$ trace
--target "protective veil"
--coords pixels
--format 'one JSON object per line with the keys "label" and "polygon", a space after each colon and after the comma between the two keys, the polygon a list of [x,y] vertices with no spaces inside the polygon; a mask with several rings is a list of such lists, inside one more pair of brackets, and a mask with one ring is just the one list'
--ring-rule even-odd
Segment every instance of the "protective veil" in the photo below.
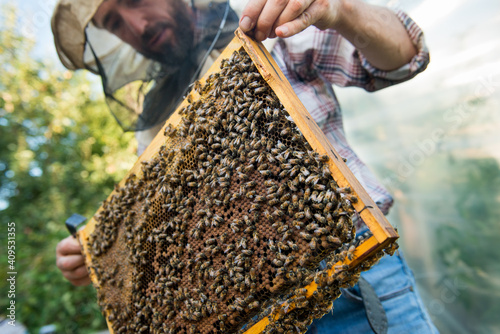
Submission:
{"label": "protective veil", "polygon": [[183,39],[192,41],[187,56],[180,61],[173,64],[166,52],[165,59],[147,58],[106,30],[98,28],[90,21],[85,30],[85,44],[83,56],[83,61],[85,68],[100,75],[102,79],[103,89],[110,111],[123,129],[127,131],[144,131],[164,122],[171,114],[189,91],[192,84],[202,72],[203,66],[213,50],[222,49],[227,45],[234,36],[234,31],[238,26],[238,16],[229,5],[229,1],[221,2],[200,3],[192,1],[190,5],[194,14],[185,17],[193,22],[185,23],[193,28],[193,34]]}

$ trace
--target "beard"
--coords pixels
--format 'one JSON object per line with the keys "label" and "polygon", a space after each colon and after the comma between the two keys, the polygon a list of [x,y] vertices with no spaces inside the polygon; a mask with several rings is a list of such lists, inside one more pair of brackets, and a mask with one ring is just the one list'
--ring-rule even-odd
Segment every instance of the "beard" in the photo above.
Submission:
{"label": "beard", "polygon": [[[147,27],[142,37],[142,54],[146,57],[156,61],[162,64],[168,69],[173,70],[189,58],[194,48],[194,37],[193,20],[185,4],[180,1],[173,1],[174,16],[175,22],[159,22]],[[150,41],[158,34],[167,29],[171,29],[173,32],[173,38],[169,39],[159,46],[159,50],[149,50]]]}

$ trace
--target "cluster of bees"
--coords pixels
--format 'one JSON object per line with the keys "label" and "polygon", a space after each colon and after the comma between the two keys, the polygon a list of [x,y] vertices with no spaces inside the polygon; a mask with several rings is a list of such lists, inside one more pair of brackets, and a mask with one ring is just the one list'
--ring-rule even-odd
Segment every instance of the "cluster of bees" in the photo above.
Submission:
{"label": "cluster of bees", "polygon": [[[354,283],[361,269],[369,268],[372,263],[353,271],[346,266],[334,267],[337,262],[352,257],[357,241],[352,220],[355,213],[351,204],[357,200],[349,188],[340,188],[333,179],[327,165],[328,157],[315,152],[292,121],[274,93],[263,79],[245,51],[237,51],[230,58],[223,61],[219,72],[212,74],[204,84],[197,83],[187,105],[180,112],[182,118],[178,126],[166,126],[164,133],[166,141],[153,159],[143,162],[141,176],[130,175],[122,187],[116,187],[114,193],[103,205],[94,218],[98,223],[88,242],[98,283],[98,300],[115,333],[222,333],[242,331],[264,316],[274,319],[267,330],[281,332],[288,330],[305,332],[312,319],[330,311],[333,300],[339,296],[341,287]],[[117,260],[132,271],[119,286],[109,283],[118,270],[113,265]],[[314,280],[319,289],[307,299],[303,287]],[[293,305],[293,310],[284,313],[282,305]],[[331,268],[336,269],[333,277],[324,273]],[[320,268],[322,259],[328,264]]]}

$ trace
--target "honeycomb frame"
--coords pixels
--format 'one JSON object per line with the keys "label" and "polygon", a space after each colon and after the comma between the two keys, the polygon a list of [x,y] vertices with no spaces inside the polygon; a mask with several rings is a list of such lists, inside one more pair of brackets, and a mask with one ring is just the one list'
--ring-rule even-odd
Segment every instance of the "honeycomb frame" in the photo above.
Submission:
{"label": "honeycomb frame", "polygon": [[[220,66],[224,59],[228,59],[234,51],[243,50],[248,54],[259,72],[277,97],[313,150],[320,155],[325,155],[329,157],[326,163],[333,178],[339,187],[350,188],[357,201],[352,203],[353,208],[370,229],[371,235],[356,246],[352,258],[346,258],[338,262],[327,271],[329,275],[334,275],[336,267],[345,266],[352,270],[362,266],[362,264],[392,245],[398,237],[397,233],[345,164],[343,160],[327,139],[299,100],[288,82],[271,56],[261,43],[256,42],[237,29],[235,37],[201,80],[200,84],[204,84],[211,75],[220,71]],[[200,97],[195,90],[187,97],[176,111],[167,121],[165,125],[151,144],[141,156],[125,178],[120,183],[117,188],[125,186],[126,182],[134,175],[141,175],[145,163],[159,154],[165,142],[164,132],[167,127],[178,127],[182,119],[181,111],[190,104],[190,102]],[[292,312],[296,304],[290,296],[287,301],[272,306],[272,312],[255,320],[253,324],[238,331],[248,333],[259,333],[264,331],[269,324],[277,321],[287,313]],[[96,227],[97,222],[94,217],[78,235],[90,274],[92,280],[97,289],[100,290],[98,275],[100,270],[98,265],[93,262],[93,255],[89,245],[89,240]],[[309,299],[318,289],[318,285],[315,280],[306,285],[304,295]],[[124,270],[121,279],[126,280],[131,280],[132,270]],[[106,310],[108,326],[113,333],[109,310]],[[114,250],[114,256],[127,256],[119,250]],[[116,189],[107,199],[112,198],[118,194]],[[103,210],[101,206],[95,217]]]}

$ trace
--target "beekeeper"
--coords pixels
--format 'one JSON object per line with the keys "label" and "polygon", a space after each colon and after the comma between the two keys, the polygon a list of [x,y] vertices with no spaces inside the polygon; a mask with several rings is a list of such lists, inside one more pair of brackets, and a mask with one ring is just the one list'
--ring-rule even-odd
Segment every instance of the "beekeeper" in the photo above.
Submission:
{"label": "beekeeper", "polygon": [[[375,91],[410,79],[425,69],[429,61],[422,31],[405,13],[365,3],[359,0],[250,0],[246,1],[168,0],[58,0],[52,19],[52,28],[57,52],[63,64],[70,70],[85,69],[101,76],[104,92],[110,110],[124,130],[135,131],[138,144],[138,153],[141,154],[188,91],[192,82],[203,74],[233,37],[234,30],[238,27],[264,43],[289,81],[297,95],[340,154],[347,159],[348,166],[383,212],[387,213],[393,202],[390,195],[353,151],[345,138],[340,107],[331,85],[362,87],[368,91]],[[370,270],[362,274],[359,285],[343,290],[342,296],[334,302],[334,312],[314,321],[308,332],[313,333],[437,333],[417,292],[414,278],[400,252],[391,257],[386,256]],[[90,281],[77,241],[70,237],[60,242],[57,248],[57,265],[67,279],[76,285],[88,285]],[[357,230],[362,232],[367,227],[359,220]]]}

